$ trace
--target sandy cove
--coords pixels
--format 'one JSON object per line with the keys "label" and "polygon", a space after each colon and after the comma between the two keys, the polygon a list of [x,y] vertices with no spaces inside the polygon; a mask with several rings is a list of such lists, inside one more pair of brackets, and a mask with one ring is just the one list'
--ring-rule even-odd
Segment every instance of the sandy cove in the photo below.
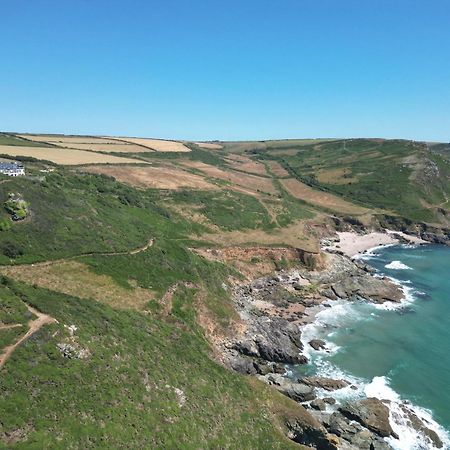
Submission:
{"label": "sandy cove", "polygon": [[412,245],[419,245],[427,243],[426,241],[416,236],[409,235],[404,233],[391,230],[384,230],[384,232],[372,232],[365,234],[359,234],[355,232],[337,232],[339,240],[325,247],[328,249],[340,251],[347,256],[352,258],[362,254],[373,248],[380,246],[391,245],[402,243],[408,243]]}

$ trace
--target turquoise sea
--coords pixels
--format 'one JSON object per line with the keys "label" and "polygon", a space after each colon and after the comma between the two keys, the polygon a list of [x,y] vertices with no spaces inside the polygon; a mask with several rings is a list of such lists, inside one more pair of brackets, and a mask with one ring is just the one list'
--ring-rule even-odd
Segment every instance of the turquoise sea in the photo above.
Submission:
{"label": "turquoise sea", "polygon": [[[330,353],[309,351],[310,363],[307,372],[349,378],[360,387],[357,393],[346,392],[343,396],[365,395],[391,400],[393,405],[405,401],[409,402],[416,412],[431,423],[445,441],[446,432],[450,431],[450,248],[436,245],[427,245],[418,247],[394,246],[375,249],[363,259],[378,270],[379,275],[386,275],[393,278],[404,287],[407,300],[398,308],[386,304],[380,307],[362,302],[331,302],[332,307],[319,313],[316,322],[305,329],[304,340],[316,337],[326,339]],[[402,442],[394,442],[398,449],[433,448],[430,444],[420,444],[419,437],[409,430],[406,421],[399,420],[396,432],[400,431]]]}

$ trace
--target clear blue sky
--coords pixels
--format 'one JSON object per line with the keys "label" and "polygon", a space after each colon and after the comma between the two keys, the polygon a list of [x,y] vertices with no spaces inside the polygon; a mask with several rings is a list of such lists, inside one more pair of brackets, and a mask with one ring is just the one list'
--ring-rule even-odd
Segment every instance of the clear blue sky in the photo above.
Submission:
{"label": "clear blue sky", "polygon": [[127,135],[185,139],[253,139],[311,137],[401,137],[415,139],[450,141],[450,0],[140,0],[14,0],[1,2],[0,52],[0,130],[16,131]]}

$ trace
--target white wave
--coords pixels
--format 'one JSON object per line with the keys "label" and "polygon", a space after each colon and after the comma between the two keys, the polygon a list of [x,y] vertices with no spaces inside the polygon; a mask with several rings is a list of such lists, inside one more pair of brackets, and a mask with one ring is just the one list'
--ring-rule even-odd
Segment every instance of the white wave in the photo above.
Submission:
{"label": "white wave", "polygon": [[[413,303],[416,299],[415,295],[417,292],[414,288],[408,285],[412,283],[409,280],[405,281],[401,281],[393,277],[388,276],[388,278],[402,290],[404,297],[399,303],[393,302],[388,301],[380,304],[372,304],[376,309],[383,310],[387,310],[391,311],[400,310]],[[379,275],[375,274],[374,276],[386,277],[383,275]]]}
{"label": "white wave", "polygon": [[387,244],[376,246],[366,250],[364,253],[355,255],[352,259],[359,260],[367,260],[371,259],[380,255],[377,251],[385,248],[394,246],[395,245],[399,245],[394,243],[395,244]]}
{"label": "white wave", "polygon": [[411,270],[413,269],[400,261],[392,261],[392,262],[386,265],[385,264],[385,268],[396,270]]}
{"label": "white wave", "polygon": [[392,437],[386,438],[387,442],[396,450],[433,450],[437,448],[426,435],[412,427],[408,415],[408,411],[414,414],[422,421],[425,426],[436,433],[444,444],[442,448],[450,448],[450,434],[434,420],[430,411],[412,404],[404,400],[389,386],[387,377],[382,376],[374,377],[371,382],[349,375],[326,361],[322,361],[317,368],[317,374],[321,376],[345,380],[350,383],[346,388],[331,392],[319,389],[317,391],[318,397],[332,397],[337,401],[332,409],[336,409],[342,404],[360,399],[372,397],[382,400],[389,409],[389,422],[394,432],[398,435],[398,439]]}
{"label": "white wave", "polygon": [[[340,347],[328,339],[334,334],[334,330],[347,326],[348,324],[358,320],[371,319],[370,316],[364,317],[356,309],[354,303],[346,300],[338,300],[333,302],[331,307],[324,308],[316,314],[314,321],[302,327],[302,341],[304,349],[303,354],[309,359],[313,359],[321,355],[328,356],[339,351]],[[313,339],[323,339],[326,343],[326,350],[314,350],[308,343]]]}
{"label": "white wave", "polygon": [[[330,327],[342,327],[349,326],[352,322],[367,319],[366,312],[364,310],[360,311],[357,304],[343,300],[334,301],[332,307],[324,309],[317,314],[314,322],[305,326],[302,332],[302,338],[305,348],[305,354],[314,366],[316,375],[336,379],[342,379],[351,383],[346,387],[333,392],[317,389],[317,394],[320,398],[332,396],[336,400],[336,404],[326,409],[331,411],[336,409],[341,405],[347,402],[369,397],[375,397],[386,402],[389,409],[389,418],[392,429],[400,438],[390,437],[385,439],[394,450],[433,450],[437,448],[426,435],[412,427],[408,414],[408,410],[415,414],[428,428],[436,433],[444,444],[443,448],[450,448],[450,437],[447,431],[434,421],[431,412],[427,410],[404,400],[389,386],[387,378],[383,376],[375,377],[369,381],[354,376],[341,370],[328,360],[330,353],[313,350],[308,343],[311,339],[317,338],[324,339],[328,348],[332,353],[338,351],[340,347],[325,339],[333,334]],[[393,303],[394,308],[403,307],[414,300],[414,291],[411,287],[402,285],[400,281],[393,279],[395,283],[401,286],[405,294],[405,300],[399,305]],[[383,305],[368,305],[370,307],[388,309]],[[367,316],[378,315],[372,311]]]}
{"label": "white wave", "polygon": [[428,410],[419,407],[403,400],[400,397],[389,385],[386,377],[383,376],[379,377],[374,377],[372,381],[364,387],[364,392],[367,397],[374,397],[380,400],[386,400],[386,405],[389,409],[389,421],[394,432],[398,435],[398,439],[391,437],[385,440],[396,450],[414,450],[433,449],[437,448],[427,436],[412,427],[407,412],[408,410],[415,414],[428,428],[437,434],[444,444],[444,448],[449,448],[450,442],[450,435],[441,426],[434,421],[431,414]]}

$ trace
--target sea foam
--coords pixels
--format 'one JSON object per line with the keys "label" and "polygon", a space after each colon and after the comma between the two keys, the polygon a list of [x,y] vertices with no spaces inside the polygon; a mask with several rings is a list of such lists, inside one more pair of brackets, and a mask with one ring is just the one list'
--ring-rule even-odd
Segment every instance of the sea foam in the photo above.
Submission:
{"label": "sea foam", "polygon": [[[343,379],[350,383],[348,387],[333,392],[332,396],[337,402],[333,409],[349,401],[355,401],[363,398],[374,397],[384,401],[389,410],[389,420],[392,428],[399,437],[399,439],[391,437],[385,439],[394,450],[433,450],[437,448],[426,435],[412,427],[408,414],[408,410],[415,414],[428,428],[436,433],[443,442],[443,448],[450,448],[450,436],[446,430],[433,420],[431,412],[427,410],[402,399],[389,385],[389,379],[385,376],[376,376],[370,381],[352,375],[340,369],[328,360],[331,354],[336,353],[341,348],[329,340],[337,328],[350,326],[353,321],[366,320],[371,320],[378,315],[376,311],[381,305],[368,305],[374,308],[370,314],[370,319],[357,307],[355,303],[343,300],[338,300],[330,307],[318,313],[314,321],[303,328],[302,337],[305,354],[314,366],[316,375],[337,379]],[[320,338],[325,340],[328,351],[315,351],[308,345],[309,339]],[[402,305],[414,301],[413,289],[403,285],[406,298]],[[330,396],[330,392],[317,389],[318,398]],[[397,284],[401,284],[398,280],[394,280]]]}
{"label": "sea foam", "polygon": [[392,261],[392,262],[384,266],[388,269],[399,270],[412,270],[411,267],[408,266],[400,261]]}
{"label": "sea foam", "polygon": [[431,414],[428,410],[419,407],[403,400],[400,397],[388,384],[388,378],[384,376],[373,377],[371,382],[364,387],[364,392],[367,397],[374,397],[386,402],[389,409],[389,421],[392,428],[398,436],[398,439],[391,437],[385,440],[396,450],[414,450],[433,449],[437,448],[427,436],[412,427],[407,411],[414,413],[424,424],[428,428],[436,433],[442,441],[445,448],[449,448],[450,442],[450,437],[446,431],[438,424],[433,419]]}

